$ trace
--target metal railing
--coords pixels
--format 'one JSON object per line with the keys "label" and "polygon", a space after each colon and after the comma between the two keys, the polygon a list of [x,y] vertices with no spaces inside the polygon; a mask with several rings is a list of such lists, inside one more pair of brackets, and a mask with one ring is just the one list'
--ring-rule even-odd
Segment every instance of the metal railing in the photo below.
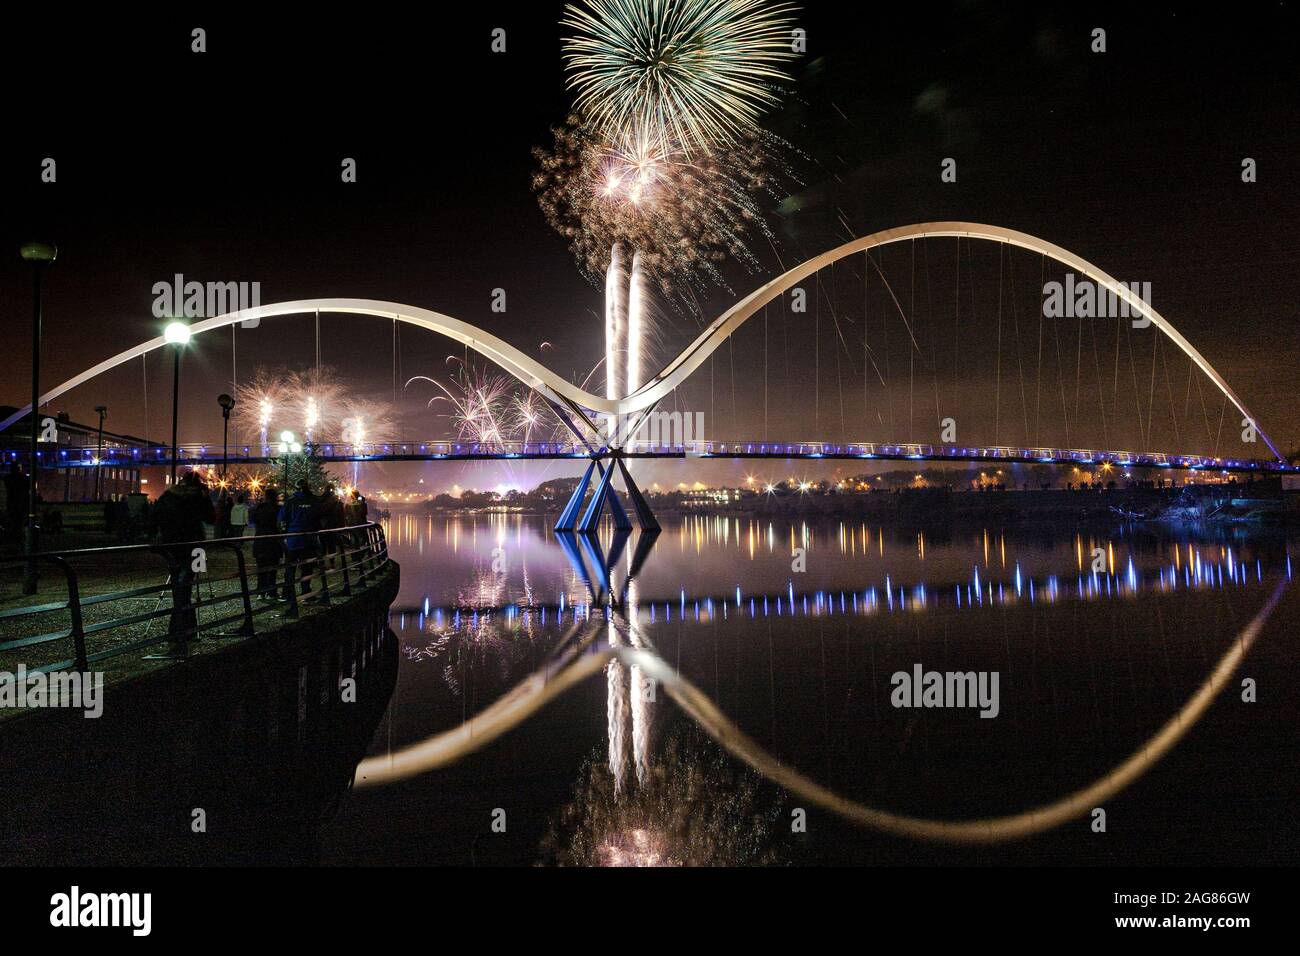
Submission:
{"label": "metal railing", "polygon": [[[652,457],[810,458],[959,461],[1070,464],[1109,462],[1116,465],[1204,470],[1225,469],[1279,473],[1300,473],[1300,466],[1269,459],[1230,458],[1160,452],[1027,446],[852,442],[791,442],[694,440],[676,443],[632,438],[621,446],[626,455]],[[578,442],[510,441],[397,441],[376,443],[316,442],[311,445],[311,455],[326,461],[527,459],[588,458],[592,449]],[[43,466],[64,468],[165,466],[172,461],[171,448],[120,445],[102,449],[70,446],[39,453]],[[194,465],[273,462],[281,453],[276,443],[239,444],[223,448],[221,444],[191,443],[177,445],[176,462]],[[0,461],[25,461],[25,451],[0,448]]]}
{"label": "metal railing", "polygon": [[[0,628],[8,630],[30,621],[33,633],[0,641],[0,653],[41,645],[70,641],[71,658],[27,669],[30,673],[55,671],[71,667],[85,671],[91,663],[169,642],[172,650],[160,657],[182,659],[188,655],[188,643],[206,634],[242,638],[256,635],[256,618],[279,610],[289,619],[299,618],[303,599],[331,605],[335,595],[347,597],[369,586],[389,561],[386,538],[378,523],[315,531],[85,549],[35,555],[37,561],[55,566],[62,572],[66,599],[0,609]],[[80,558],[116,561],[142,555],[157,557],[168,574],[166,582],[83,596],[74,562]],[[143,633],[100,649],[90,649],[87,640],[142,627]],[[233,554],[233,566],[213,572],[203,570],[213,553]],[[67,626],[45,631],[39,618],[67,611]],[[25,566],[27,557],[0,559],[0,569]],[[258,563],[256,547],[279,544],[273,565],[264,549]],[[127,605],[156,598],[151,610],[133,610]],[[166,629],[154,635],[153,622],[166,618]],[[244,552],[255,549],[252,570]],[[262,607],[253,607],[257,598],[269,599]],[[233,632],[216,632],[234,624]],[[296,547],[285,547],[292,538]]]}

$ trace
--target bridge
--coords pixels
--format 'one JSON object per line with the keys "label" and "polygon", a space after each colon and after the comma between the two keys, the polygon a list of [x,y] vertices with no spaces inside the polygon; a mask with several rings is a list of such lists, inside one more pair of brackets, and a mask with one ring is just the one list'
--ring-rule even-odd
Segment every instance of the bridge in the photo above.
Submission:
{"label": "bridge", "polygon": [[[1069,465],[1086,463],[1132,467],[1276,474],[1295,472],[1254,415],[1207,359],[1150,303],[1096,265],[1059,246],[1016,230],[970,222],[933,222],[885,230],[851,241],[811,259],[759,287],[709,324],[686,348],[643,383],[629,370],[626,388],[609,372],[605,396],[570,381],[495,335],[443,313],[393,302],[340,298],[307,299],[261,306],[197,321],[190,328],[192,334],[289,315],[331,313],[379,317],[444,335],[490,361],[545,401],[571,439],[566,441],[392,441],[352,443],[326,440],[311,443],[310,453],[326,462],[548,459],[586,460],[587,468],[556,529],[593,531],[608,508],[619,529],[631,524],[612,481],[617,470],[643,530],[659,527],[625,464],[629,460],[658,458],[871,460]],[[689,441],[672,444],[636,439],[654,410],[746,325],[760,315],[764,332],[764,417],[767,411],[767,307],[811,279],[817,304],[824,300],[822,270],[830,270],[829,312],[844,352],[835,352],[837,380],[842,354],[853,360],[837,311],[835,267],[849,268],[862,256],[862,300],[874,274],[906,331],[910,431],[916,363],[929,363],[935,382],[936,412],[939,404],[937,336],[928,355],[917,339],[916,240],[957,240],[956,327],[960,331],[962,293],[962,242],[983,241],[998,245],[997,346],[993,442]],[[1116,450],[1107,443],[1099,447],[1065,447],[1027,440],[1012,445],[998,439],[1002,421],[1004,248],[1039,254],[1044,276],[1048,258],[1094,283],[1137,320],[1132,326],[1161,333],[1151,344],[1150,395],[1144,408],[1132,343],[1128,341],[1138,433],[1147,449],[1154,447],[1157,371],[1163,359],[1176,441],[1181,441],[1168,357],[1158,351],[1161,337],[1175,346],[1188,363],[1186,422],[1190,415],[1193,373],[1198,370],[1224,398],[1216,435],[1198,379],[1196,385],[1214,452]],[[222,462],[257,464],[273,462],[288,449],[266,440],[256,444],[186,443],[173,447],[121,445],[102,449],[63,447],[37,452],[42,467],[76,468],[115,465],[210,465]],[[95,365],[41,395],[42,406],[110,370],[169,344],[161,335]],[[1228,404],[1240,414],[1243,426],[1272,453],[1271,459],[1217,453]],[[912,243],[912,297],[908,309],[872,252],[903,243]],[[1106,396],[1095,326],[1090,329],[1103,436],[1119,416],[1121,356],[1120,326],[1115,330],[1113,407]],[[1030,427],[1019,319],[1014,312],[1014,265],[1012,261],[1012,304],[1025,440],[1040,431],[1044,331],[1039,323],[1036,426]],[[867,336],[867,309],[862,305],[864,412],[868,361],[884,387],[889,388],[887,351],[883,374]],[[1069,368],[1061,358],[1058,332],[1056,364],[1066,436],[1070,437],[1070,411],[1065,388]],[[1074,417],[1078,429],[1084,358],[1082,322],[1078,334]],[[0,432],[31,412],[29,405],[0,422]],[[612,420],[625,420],[624,438],[603,426]],[[0,452],[10,462],[26,456],[12,448]],[[585,511],[581,506],[594,479],[597,487]],[[953,375],[960,371],[960,350],[954,344]],[[842,423],[845,417],[842,381],[838,381]],[[614,366],[607,340],[607,370]],[[820,408],[820,393],[814,400],[814,420]],[[971,302],[976,298],[968,265]],[[629,356],[640,346],[628,343]],[[953,407],[960,407],[954,386]]]}
{"label": "bridge", "polygon": [[[575,442],[460,442],[434,440],[419,442],[350,443],[330,442],[311,447],[312,456],[323,462],[344,463],[423,461],[481,461],[591,459],[672,459],[861,460],[1070,465],[1087,464],[1126,467],[1264,474],[1300,474],[1300,464],[1268,459],[1232,458],[1116,450],[1034,447],[913,444],[729,441],[694,441],[672,444],[631,440],[618,447],[594,449],[588,444]],[[214,466],[222,464],[275,464],[284,454],[275,443],[231,446],[188,443],[172,448],[120,443],[110,446],[63,446],[55,453],[38,453],[43,463],[75,468],[142,466]],[[0,461],[25,461],[26,450],[0,450]]]}

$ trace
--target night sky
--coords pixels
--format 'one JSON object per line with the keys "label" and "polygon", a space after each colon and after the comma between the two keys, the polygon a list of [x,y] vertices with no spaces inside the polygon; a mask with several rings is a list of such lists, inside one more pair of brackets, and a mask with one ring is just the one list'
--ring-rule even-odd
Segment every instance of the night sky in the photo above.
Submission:
{"label": "night sky", "polygon": [[[158,14],[139,21],[49,11],[10,25],[2,41],[9,82],[2,183],[6,256],[0,257],[1,403],[22,405],[28,389],[30,278],[17,246],[32,236],[57,242],[61,254],[46,283],[44,388],[157,333],[151,286],[180,272],[191,279],[261,281],[262,302],[333,295],[396,301],[441,310],[494,332],[568,376],[585,373],[602,355],[601,295],[581,277],[562,239],[549,229],[530,190],[531,151],[567,113],[556,3],[531,3],[512,10],[496,5],[429,6],[427,14],[364,18],[357,8],[319,8],[288,23],[256,15]],[[1017,228],[1064,246],[1121,278],[1151,281],[1159,309],[1216,365],[1286,451],[1300,446],[1294,378],[1300,351],[1300,193],[1295,179],[1300,150],[1294,4],[1241,4],[1200,15],[1196,5],[1132,4],[1083,12],[1084,4],[853,4],[812,2],[800,13],[810,52],[795,66],[792,93],[764,124],[797,147],[787,198],[769,204],[777,243],[764,251],[761,277],[735,267],[703,305],[708,318],[780,270],[857,235],[912,222],[961,218]],[[392,396],[391,328],[380,320],[329,315],[324,321],[323,357],[362,392]],[[198,341],[187,357],[182,435],[220,436],[216,396],[230,380],[230,333]],[[99,401],[110,405],[110,428],[139,434],[146,429],[139,361],[55,403],[86,422]],[[273,320],[239,338],[239,376],[262,364],[308,365],[314,358],[311,317]],[[451,342],[404,328],[401,376],[442,373]],[[164,437],[169,381],[164,355],[148,362],[150,437]],[[724,430],[756,436],[759,393],[750,391],[713,418]],[[403,397],[404,432],[436,438],[446,427],[423,411],[427,390]],[[666,345],[683,345],[698,327],[690,315],[668,310]],[[958,159],[958,183],[941,184],[938,163],[947,155]],[[208,53],[191,54],[189,30],[206,27]],[[341,158],[357,159],[358,183],[340,183]],[[1090,53],[1090,30],[1105,27],[1109,51]],[[58,183],[40,183],[41,159],[56,158]],[[490,312],[491,289],[507,289],[508,312]],[[489,51],[492,28],[507,30],[507,53]],[[1241,183],[1241,159],[1257,160],[1258,182]],[[738,375],[752,379],[756,352],[744,349]]]}

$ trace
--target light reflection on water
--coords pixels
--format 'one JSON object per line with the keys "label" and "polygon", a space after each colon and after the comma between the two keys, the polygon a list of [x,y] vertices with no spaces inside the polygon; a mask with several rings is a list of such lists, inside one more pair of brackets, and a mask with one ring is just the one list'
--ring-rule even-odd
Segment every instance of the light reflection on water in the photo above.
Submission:
{"label": "light reflection on water", "polygon": [[[398,515],[389,524],[389,542],[404,579],[391,619],[404,648],[398,694],[372,754],[382,756],[472,719],[563,653],[588,654],[625,645],[654,652],[707,693],[725,713],[784,763],[855,799],[913,814],[960,819],[1008,813],[1055,799],[1101,774],[1148,737],[1179,707],[1277,581],[1290,579],[1294,542],[1279,534],[1213,529],[1118,528],[1109,533],[1055,529],[920,531],[841,522],[814,525],[693,517],[668,522],[658,538],[604,533],[593,540],[556,536],[542,519],[495,515],[457,518]],[[487,802],[499,776],[529,766],[527,790],[552,808],[550,822],[504,862],[550,861],[623,864],[741,860],[769,863],[805,851],[776,825],[756,843],[735,842],[741,818],[772,820],[783,793],[723,756],[644,680],[633,658],[604,663],[602,680],[570,690],[580,707],[552,704],[509,733],[520,745],[504,767],[474,747],[457,764]],[[889,706],[889,673],[920,661],[927,666],[1001,670],[1005,705],[998,721],[967,720],[968,713],[896,711]],[[855,828],[821,858],[859,860]],[[425,777],[434,807],[447,770]],[[704,791],[695,812],[682,813],[679,796]],[[790,551],[806,548],[807,572],[792,572]],[[572,647],[565,629],[589,635],[586,649]],[[1107,570],[1092,570],[1098,551]]]}
{"label": "light reflection on water", "polygon": [[[797,617],[922,611],[932,607],[975,608],[1076,599],[1086,601],[1133,598],[1145,592],[1230,587],[1262,582],[1266,572],[1292,573],[1289,547],[1278,541],[1263,545],[1248,539],[1204,540],[1129,529],[1106,536],[1082,532],[1009,535],[1007,531],[982,529],[927,540],[926,532],[892,532],[862,524],[786,525],[738,518],[693,516],[679,519],[654,540],[632,535],[635,545],[608,529],[595,540],[554,533],[543,519],[501,515],[443,518],[407,514],[390,521],[389,545],[407,570],[394,612],[402,628],[411,620],[417,629],[480,628],[486,616],[506,628],[557,627],[592,616],[637,563],[632,601],[652,624],[682,619]],[[804,548],[804,571],[792,570],[792,551]]]}

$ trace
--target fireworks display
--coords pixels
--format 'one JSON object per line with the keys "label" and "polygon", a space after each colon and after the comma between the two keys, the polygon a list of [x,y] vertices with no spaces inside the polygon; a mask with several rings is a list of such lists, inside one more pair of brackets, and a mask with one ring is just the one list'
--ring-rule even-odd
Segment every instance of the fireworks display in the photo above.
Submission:
{"label": "fireworks display", "polygon": [[546,404],[535,392],[520,387],[514,380],[499,372],[476,369],[457,356],[449,356],[447,362],[455,367],[448,385],[426,375],[414,376],[406,382],[406,387],[417,381],[430,383],[438,392],[428,400],[428,407],[435,408],[437,403],[445,410],[441,413],[450,423],[458,440],[469,443],[550,441],[565,440],[567,433]]}
{"label": "fireworks display", "polygon": [[772,238],[769,226],[754,197],[765,194],[777,200],[776,184],[781,173],[788,173],[779,138],[755,127],[742,133],[736,146],[719,147],[705,155],[690,156],[661,137],[626,137],[611,141],[575,116],[553,131],[553,146],[533,151],[539,166],[532,183],[548,223],[566,239],[585,277],[599,286],[610,265],[613,246],[620,244],[640,254],[641,269],[667,296],[710,283],[726,286],[719,268],[729,257],[756,271],[758,263],[746,240],[751,231]]}
{"label": "fireworks display", "polygon": [[577,91],[576,108],[592,126],[611,139],[630,131],[660,131],[688,155],[742,142],[763,109],[778,101],[773,87],[790,79],[782,66],[794,58],[792,4],[749,0],[587,0],[582,4],[567,4],[561,23],[573,32],[563,45],[569,87]]}
{"label": "fireworks display", "polygon": [[304,371],[280,368],[258,370],[252,379],[236,388],[236,405],[232,416],[239,433],[258,436],[259,443],[266,444],[284,430],[294,431],[309,445],[337,441],[355,444],[380,443],[394,438],[393,408],[387,403],[369,401],[353,397],[354,391],[330,367]]}
{"label": "fireworks display", "polygon": [[795,5],[763,0],[588,0],[567,5],[560,24],[570,31],[563,48],[569,87],[577,91],[573,116],[554,130],[552,147],[533,151],[538,165],[532,184],[548,222],[567,242],[585,278],[606,290],[605,366],[606,398],[619,398],[641,385],[657,330],[649,295],[652,286],[690,311],[699,311],[695,293],[711,285],[729,290],[721,268],[732,259],[753,273],[760,269],[748,238],[756,232],[771,243],[775,238],[758,203],[764,195],[780,200],[775,181],[789,176],[787,143],[756,125],[760,112],[778,102],[778,87],[790,79],[783,66],[796,57]]}

